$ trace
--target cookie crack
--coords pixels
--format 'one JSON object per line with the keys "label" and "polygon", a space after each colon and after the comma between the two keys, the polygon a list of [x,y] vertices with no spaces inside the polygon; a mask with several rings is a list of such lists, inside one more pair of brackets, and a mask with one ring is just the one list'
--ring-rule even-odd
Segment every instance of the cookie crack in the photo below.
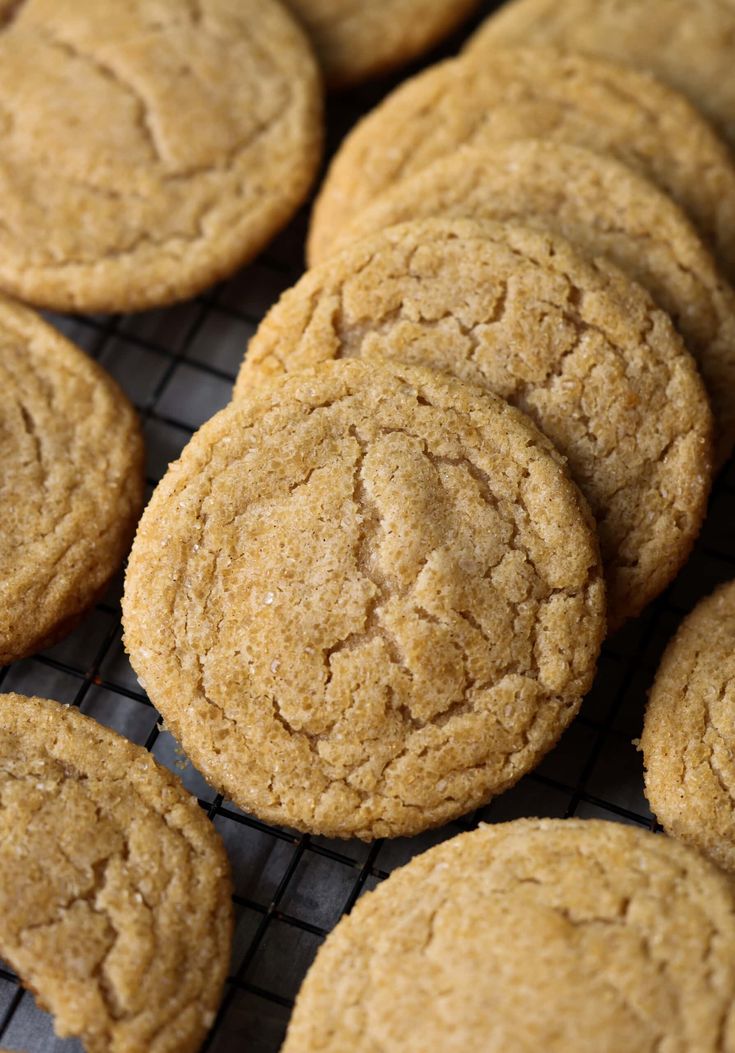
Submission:
{"label": "cookie crack", "polygon": [[38,465],[41,473],[41,478],[40,482],[41,486],[44,491],[48,491],[48,477],[49,475],[44,456],[41,435],[36,427],[33,415],[23,402],[19,402],[19,409],[25,431],[32,445],[35,455],[35,461]]}
{"label": "cookie crack", "polygon": [[47,26],[43,26],[43,35],[48,43],[70,57],[84,63],[98,71],[105,79],[121,88],[136,104],[138,116],[138,126],[149,145],[153,159],[156,163],[165,164],[166,160],[152,117],[152,111],[148,101],[131,79],[122,75],[111,63],[103,61],[100,56],[83,50],[76,44],[65,37],[61,37],[50,32]]}
{"label": "cookie crack", "polygon": [[[109,82],[119,85],[136,105],[134,118],[151,156],[156,184],[172,192],[165,230],[157,232],[148,220],[137,220],[138,208],[127,227],[106,238],[104,247],[84,244],[64,253],[64,259],[52,259],[49,253],[36,257],[32,267],[33,277],[79,270],[96,270],[102,265],[137,258],[144,264],[154,252],[180,264],[182,248],[192,247],[200,251],[226,221],[235,222],[241,202],[251,216],[259,212],[263,196],[272,193],[261,179],[254,179],[249,159],[264,138],[271,136],[270,151],[277,152],[278,132],[301,120],[305,106],[314,106],[315,100],[302,98],[284,59],[275,44],[269,48],[253,37],[248,39],[255,65],[263,71],[274,70],[279,74],[278,94],[273,98],[263,96],[263,110],[251,115],[247,128],[234,133],[216,154],[200,163],[189,163],[185,154],[178,162],[174,148],[167,143],[166,124],[155,99],[148,98],[135,73],[121,68],[113,46],[102,55],[85,50],[67,34],[61,35],[50,26],[35,23],[33,28],[51,48],[92,68]],[[147,205],[151,203],[150,173],[143,172],[139,186],[127,184],[121,191],[110,185],[98,185],[84,174],[64,173],[62,178],[72,191],[79,189],[78,197],[94,195],[124,204],[130,199]],[[228,43],[222,30],[197,1],[192,9],[192,24],[213,36],[217,33],[226,47]],[[196,202],[189,211],[178,209],[175,192],[179,183],[187,184],[200,178],[195,185]],[[301,193],[302,178],[290,175],[284,195],[289,202]],[[39,212],[48,214],[48,205],[39,186],[34,195]],[[56,159],[38,152],[35,159],[52,167]],[[148,34],[165,34],[166,25],[149,27]],[[0,221],[0,226],[16,244],[15,232]],[[235,200],[232,208],[221,208],[228,194]],[[217,177],[218,186],[211,186],[209,176]],[[193,77],[191,67],[184,72]]]}
{"label": "cookie crack", "polygon": [[726,741],[718,727],[714,714],[715,707],[722,705],[731,685],[731,680],[725,680],[721,686],[716,700],[712,701],[706,692],[703,693],[704,700],[703,741],[707,743],[709,750],[708,762],[713,775],[721,789],[725,802],[729,802],[731,816],[735,810],[733,806],[733,792],[727,782],[725,775],[716,759],[716,747],[718,743],[728,755],[732,753],[731,745]]}
{"label": "cookie crack", "polygon": [[[348,634],[345,638],[322,650],[327,687],[331,681],[332,658],[341,650],[354,646],[362,640],[374,638],[380,608],[388,583],[381,568],[376,569],[373,549],[379,516],[364,488],[363,468],[369,442],[360,434],[358,427],[353,426],[347,432],[356,444],[356,455],[353,468],[352,501],[365,517],[356,542],[355,563],[374,585],[375,595],[365,610],[362,630]],[[339,785],[348,786],[361,803],[380,796],[403,803],[399,795],[385,792],[385,769],[416,747],[415,736],[411,733],[406,736],[409,740],[399,754],[389,758],[370,790],[349,784],[350,777],[364,764],[364,759],[345,767],[346,775],[329,779],[331,786]],[[295,729],[292,723],[278,708],[278,704],[269,693],[274,718],[293,739],[308,742],[310,751],[318,750],[318,743],[333,731],[338,718],[324,733],[316,734],[302,728]],[[447,463],[464,467],[475,480],[484,499],[498,507],[488,476],[469,458],[446,458]],[[238,720],[227,714],[222,703],[210,695],[200,674],[197,688],[205,702],[218,710],[227,726],[236,734],[243,735],[242,727]],[[591,587],[595,566],[588,568],[586,577],[577,588],[554,589],[544,582],[545,598],[549,599],[559,593],[568,595],[587,594]],[[391,706],[407,724],[410,717],[409,731],[418,733],[437,723],[435,718],[420,722],[398,704],[392,695]],[[422,437],[405,428],[381,428],[380,433],[397,433],[422,440],[424,456],[438,469],[443,464],[442,459],[428,450]],[[342,402],[348,402],[355,396],[352,391],[315,405],[305,404],[305,416],[323,412],[330,406]],[[275,801],[283,801],[278,784],[280,780],[277,772],[273,772],[267,789]],[[539,712],[523,732],[523,744],[519,751],[527,748],[537,721],[547,714]],[[215,471],[215,478],[208,479],[197,499],[200,508],[211,494],[217,477]],[[565,727],[565,715],[574,708],[573,703],[565,707],[558,695],[549,698],[549,705],[557,707],[562,714],[562,723]],[[430,393],[411,388],[411,396],[418,403],[433,406]],[[503,771],[512,773],[519,750],[514,750],[503,762]],[[314,802],[318,801],[331,791],[327,787],[313,789]],[[398,658],[401,668],[408,672],[400,646],[397,654],[393,651],[392,660]],[[180,667],[184,668],[182,655],[173,647],[172,655]],[[483,770],[484,763],[469,766],[465,765],[456,770]],[[167,499],[175,500],[181,488],[173,487],[167,494]],[[520,550],[525,551],[520,544],[519,524],[514,524],[513,529]],[[441,724],[447,724],[460,709],[456,709],[446,718],[438,717]],[[413,582],[400,593],[403,598],[409,597],[414,586]],[[211,462],[218,444],[216,440],[207,463]],[[172,600],[175,607],[178,589],[174,589]],[[529,678],[538,674],[538,667],[533,663],[536,673],[528,672]],[[392,686],[385,685],[390,696]],[[533,446],[534,442],[530,437],[528,446]],[[380,625],[380,636],[386,627]],[[390,597],[394,599],[394,592],[391,588]],[[417,807],[406,803],[405,808]],[[522,504],[519,492],[517,501]],[[188,557],[184,555],[184,567]],[[529,565],[535,567],[529,557]],[[315,802],[313,811],[319,806]],[[467,704],[462,700],[460,707]]]}
{"label": "cookie crack", "polygon": [[[109,960],[121,938],[125,935],[108,909],[98,902],[107,887],[110,868],[120,865],[125,867],[131,856],[129,835],[109,813],[122,843],[107,855],[94,861],[89,867],[91,880],[88,886],[55,905],[53,916],[35,924],[25,925],[18,929],[16,940],[19,949],[25,946],[29,934],[50,929],[62,922],[66,914],[79,904],[85,904],[92,913],[105,919],[110,933],[107,950],[89,973],[90,980],[95,982],[108,1018],[104,1026],[104,1040],[110,1044],[118,1025],[149,1016],[150,1008],[127,1009],[107,969]],[[119,783],[135,794],[137,802],[136,812],[151,813],[171,831],[186,854],[184,868],[196,877],[199,869],[199,855],[186,825],[175,821],[170,812],[153,806],[157,799],[149,800],[127,776],[106,776],[107,788]],[[82,789],[100,821],[103,815],[103,804],[95,799],[87,789],[88,774],[54,755],[58,739],[58,733],[49,751],[42,755],[58,768],[61,779],[72,781]],[[150,913],[148,927],[153,937],[152,960],[157,958],[161,944],[161,933],[157,911],[136,885],[131,874],[128,885]],[[173,1002],[165,1018],[148,1038],[151,1046],[154,1039],[168,1024],[174,1015],[178,1016],[187,1006],[202,1004],[203,990],[193,990],[184,1004]],[[169,870],[166,881],[157,898],[158,906],[166,903],[170,888],[179,875],[179,871]],[[19,782],[32,781],[40,775],[18,775],[0,763],[0,774]],[[81,876],[80,868],[58,840],[54,845],[75,874]],[[12,967],[23,973],[12,950],[4,948],[3,955]],[[217,901],[208,905],[207,916],[214,927],[218,913]]]}

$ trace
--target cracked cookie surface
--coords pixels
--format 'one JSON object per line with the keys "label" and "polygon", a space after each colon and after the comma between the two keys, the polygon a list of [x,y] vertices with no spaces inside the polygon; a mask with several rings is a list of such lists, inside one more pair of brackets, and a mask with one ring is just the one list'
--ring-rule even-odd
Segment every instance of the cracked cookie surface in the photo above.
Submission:
{"label": "cracked cookie surface", "polygon": [[648,703],[641,743],[646,768],[645,783],[648,800],[657,817],[669,833],[696,846],[724,868],[735,872],[735,588],[735,582],[720,587],[713,595],[701,602],[682,624],[663,657]]}
{"label": "cracked cookie surface", "polygon": [[87,1053],[195,1053],[214,1019],[229,962],[232,922],[231,885],[225,849],[208,819],[177,779],[142,749],[70,707],[42,699],[0,693],[0,953],[54,1017],[58,1036],[81,1038]]}
{"label": "cracked cookie surface", "polygon": [[499,144],[490,151],[467,149],[437,162],[384,194],[341,232],[335,250],[397,223],[436,216],[511,221],[561,234],[593,260],[609,259],[650,293],[657,305],[671,316],[700,368],[717,423],[715,464],[722,466],[735,444],[735,293],[720,276],[712,259],[681,210],[656,187],[618,161],[578,147],[532,140]]}
{"label": "cracked cookie surface", "polygon": [[306,274],[270,312],[251,341],[235,389],[235,398],[248,398],[284,374],[336,358],[388,359],[431,367],[495,392],[526,412],[567,458],[570,470],[596,517],[607,580],[609,626],[612,630],[637,613],[671,581],[688,556],[704,517],[711,475],[711,413],[697,370],[669,319],[638,286],[581,258],[568,243],[556,236],[523,228],[477,221],[435,219],[405,224],[364,240]]}
{"label": "cracked cookie surface", "polygon": [[735,1048],[735,895],[728,877],[690,848],[664,837],[613,822],[533,819],[489,826],[459,836],[417,857],[360,900],[323,943],[298,997],[282,1053],[369,1053],[414,1053],[435,1048],[504,1053],[543,1050],[553,1053],[657,1053],[731,1053]]}
{"label": "cracked cookie surface", "polygon": [[141,309],[185,298],[232,272],[258,252],[302,202],[319,162],[322,135],[320,75],[303,32],[276,0],[138,0],[122,5],[110,0],[26,0],[0,9],[0,288],[43,307],[89,311]]}
{"label": "cracked cookie surface", "polygon": [[506,4],[483,24],[470,41],[468,50],[488,56],[495,48],[515,44],[552,44],[571,50],[605,56],[651,72],[689,97],[693,104],[715,124],[731,144],[735,144],[735,74],[732,61],[732,42],[735,35],[735,4],[730,0],[567,0],[517,0]]}
{"label": "cracked cookie surface", "polygon": [[233,403],[200,430],[160,484],[141,522],[128,567],[124,601],[125,644],[137,673],[186,752],[214,786],[264,820],[331,836],[369,838],[413,833],[463,813],[514,783],[557,741],[589,689],[604,628],[604,592],[597,543],[588,509],[553,448],[527,418],[498,397],[424,369],[354,360],[328,363],[284,379],[254,402]]}
{"label": "cracked cookie surface", "polygon": [[491,150],[500,142],[535,138],[585,147],[620,159],[662,188],[683,208],[729,274],[735,275],[735,169],[729,150],[686,99],[644,73],[598,59],[541,48],[512,48],[438,64],[399,87],[350,134],[334,159],[314,209],[309,253],[312,263],[324,258],[339,230],[381,193],[462,146]]}
{"label": "cracked cookie surface", "polygon": [[0,500],[4,512],[0,521],[0,666],[46,647],[63,636],[101,595],[127,553],[143,503],[143,445],[137,415],[117,384],[92,360],[31,311],[0,296],[0,461]]}
{"label": "cracked cookie surface", "polygon": [[479,5],[479,0],[371,0],[367,3],[362,0],[284,0],[309,32],[330,87],[342,87],[354,84],[404,64],[426,51],[454,29]]}

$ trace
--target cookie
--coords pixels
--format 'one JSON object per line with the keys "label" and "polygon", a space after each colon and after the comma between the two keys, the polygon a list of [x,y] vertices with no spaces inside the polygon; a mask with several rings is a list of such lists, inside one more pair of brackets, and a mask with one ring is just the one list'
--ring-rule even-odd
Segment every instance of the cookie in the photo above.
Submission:
{"label": "cookie", "polygon": [[0,693],[0,953],[36,995],[39,1003],[54,1015],[57,1035],[81,1038],[87,1053],[130,1050],[164,1053],[196,1051],[213,1022],[229,964],[232,923],[231,885],[225,849],[209,820],[172,774],[157,764],[146,751],[73,709],[52,701]]}
{"label": "cookie", "polygon": [[138,310],[188,297],[229,274],[257,254],[304,200],[320,160],[322,132],[320,73],[304,33],[277,0],[158,0],[121,4],[113,0],[30,0],[10,6],[0,33],[0,203],[0,288],[32,303],[61,310],[110,311]]}
{"label": "cookie", "polygon": [[594,528],[586,506],[555,451],[529,420],[498,397],[421,368],[337,361],[285,378],[257,401],[230,404],[200,430],[162,481],[142,519],[128,566],[124,600],[125,645],[151,699],[198,769],[229,798],[266,821],[329,836],[366,838],[410,834],[459,816],[509,786],[537,762],[569,724],[589,687],[604,629],[604,591]]}
{"label": "cookie", "polygon": [[0,666],[35,652],[63,637],[101,596],[128,551],[143,503],[143,444],[136,413],[119,388],[97,364],[29,310],[0,297],[0,464],[0,509]]}
{"label": "cookie", "polygon": [[471,40],[469,50],[487,53],[490,49],[513,44],[552,44],[579,51],[602,55],[652,72],[687,96],[699,110],[705,114],[731,143],[735,144],[735,73],[732,62],[732,41],[735,34],[735,6],[729,0],[566,0],[514,0],[486,21]]}
{"label": "cookie", "polygon": [[705,512],[711,474],[711,413],[697,370],[670,321],[637,285],[583,260],[564,239],[527,229],[476,221],[435,219],[406,224],[365,239],[310,272],[273,307],[251,342],[235,388],[235,398],[248,398],[284,374],[334,358],[390,359],[434,368],[495,392],[526,412],[564,455],[597,520],[607,581],[609,627],[614,629],[636,614],[669,583],[687,558]]}
{"label": "cookie", "polygon": [[684,215],[666,195],[620,162],[573,146],[537,141],[518,141],[499,145],[490,152],[468,149],[440,161],[386,193],[342,231],[336,249],[394,224],[431,216],[468,217],[516,221],[561,234],[592,258],[605,257],[648,290],[656,303],[670,314],[698,363],[713,406],[717,428],[716,464],[723,464],[735,444],[735,294],[719,274],[711,258]]}
{"label": "cookie", "polygon": [[492,151],[497,144],[513,140],[535,138],[581,146],[622,160],[674,197],[722,262],[726,273],[735,275],[735,168],[728,150],[685,98],[645,74],[612,63],[544,48],[518,48],[480,54],[477,60],[453,60],[434,67],[401,86],[351,133],[336,156],[315,206],[310,243],[311,261],[323,259],[335,237],[349,220],[394,185],[464,145]]}
{"label": "cookie", "polygon": [[649,700],[641,743],[646,767],[645,786],[650,805],[667,832],[694,845],[727,870],[735,870],[735,764],[733,759],[735,740],[735,583],[728,583],[699,604],[682,625],[664,654]]}
{"label": "cookie", "polygon": [[489,1053],[541,1050],[549,1053],[652,1052],[658,1049],[719,1053],[735,1049],[735,892],[726,876],[687,846],[640,829],[599,821],[530,819],[480,828],[426,851],[362,898],[324,942],[298,996],[282,1053],[402,1052],[435,1049],[478,1050]]}
{"label": "cookie", "polygon": [[368,3],[356,3],[352,0],[286,0],[287,5],[300,20],[309,32],[330,87],[343,87],[360,82],[400,66],[421,55],[457,27],[479,4],[479,0],[372,0]]}

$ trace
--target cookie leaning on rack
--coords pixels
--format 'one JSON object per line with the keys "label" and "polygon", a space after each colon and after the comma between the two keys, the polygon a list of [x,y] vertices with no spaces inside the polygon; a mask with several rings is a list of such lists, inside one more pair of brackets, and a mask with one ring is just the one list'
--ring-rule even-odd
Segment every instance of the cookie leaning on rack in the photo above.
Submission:
{"label": "cookie leaning on rack", "polygon": [[467,812],[514,783],[541,759],[571,722],[592,680],[605,625],[602,573],[592,518],[557,453],[528,418],[494,395],[423,369],[354,360],[328,363],[286,378],[256,401],[229,405],[198,432],[159,486],[141,522],[128,566],[123,604],[126,647],[139,679],[186,752],[212,785],[260,819],[330,836],[371,838],[415,833]]}
{"label": "cookie leaning on rack", "polygon": [[464,146],[491,151],[504,142],[533,138],[583,147],[624,162],[670,195],[686,213],[727,274],[735,274],[735,164],[727,147],[686,99],[648,75],[614,63],[551,49],[525,47],[505,49],[436,65],[403,84],[356,126],[343,142],[330,167],[314,207],[309,242],[310,262],[323,260],[344,225],[397,183]]}
{"label": "cookie leaning on rack", "polygon": [[684,214],[666,194],[618,160],[562,143],[533,140],[500,143],[492,150],[466,149],[439,161],[389,190],[339,233],[336,249],[389,226],[426,217],[476,218],[515,222],[560,234],[591,259],[599,262],[609,259],[650,293],[656,304],[670,315],[701,371],[716,418],[716,465],[721,468],[735,444],[735,293],[719,273],[712,258]]}
{"label": "cookie leaning on rack", "polygon": [[306,274],[271,310],[252,339],[235,388],[235,398],[248,398],[281,376],[325,360],[343,358],[388,359],[434,368],[495,392],[524,411],[567,458],[570,470],[596,516],[608,589],[608,620],[611,631],[641,611],[675,576],[688,557],[704,517],[711,478],[711,411],[695,366],[668,318],[641,289],[620,274],[586,261],[561,237],[517,226],[437,218],[393,227],[353,245]]}
{"label": "cookie leaning on rack", "polygon": [[735,70],[733,66],[733,40],[735,36],[735,6],[727,0],[566,0],[514,0],[505,4],[481,26],[468,45],[467,51],[490,62],[496,48],[517,44],[549,44],[610,58],[652,72],[687,96],[714,124],[731,145],[735,145]]}

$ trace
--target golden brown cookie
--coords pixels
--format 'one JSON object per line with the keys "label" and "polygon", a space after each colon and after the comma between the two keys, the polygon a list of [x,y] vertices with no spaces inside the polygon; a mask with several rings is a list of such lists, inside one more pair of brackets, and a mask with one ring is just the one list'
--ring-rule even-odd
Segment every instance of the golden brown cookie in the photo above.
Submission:
{"label": "golden brown cookie", "polygon": [[467,149],[436,163],[382,196],[342,231],[336,249],[389,226],[429,216],[469,217],[518,222],[561,234],[592,258],[606,257],[650,292],[655,302],[670,314],[698,363],[713,406],[717,428],[716,464],[724,464],[735,443],[735,294],[718,273],[714,263],[684,215],[666,195],[620,162],[573,146],[536,141],[520,141],[497,145],[492,152]]}
{"label": "golden brown cookie", "polygon": [[29,0],[8,6],[0,34],[0,287],[40,306],[87,311],[140,309],[189,297],[253,258],[303,201],[320,160],[322,134],[320,74],[303,32],[277,0],[136,0],[122,5],[114,0]]}
{"label": "golden brown cookie", "polygon": [[128,568],[124,601],[125,643],[136,671],[183,748],[208,779],[244,809],[272,822],[331,836],[370,838],[414,833],[464,813],[512,784],[541,758],[570,722],[590,684],[604,628],[604,592],[597,544],[590,514],[552,446],[523,415],[496,396],[420,368],[356,361],[327,363],[284,379],[255,402],[233,403],[202,428],[160,484],[141,522]]}
{"label": "golden brown cookie", "polygon": [[433,1049],[481,1050],[485,1053],[620,1053],[656,1053],[730,1053],[735,1047],[735,892],[728,878],[697,853],[676,841],[628,826],[597,821],[530,819],[480,828],[439,845],[392,874],[378,889],[365,895],[324,942],[298,996],[283,1053],[373,1053],[413,1053]]}
{"label": "golden brown cookie", "polygon": [[518,0],[506,4],[477,31],[468,48],[477,53],[512,44],[553,44],[578,51],[602,55],[654,73],[686,95],[720,130],[731,143],[735,143],[735,78],[732,43],[735,32],[735,6],[731,0],[563,0]]}
{"label": "golden brown cookie", "polygon": [[686,99],[649,76],[612,63],[544,48],[520,48],[481,53],[477,59],[454,60],[433,67],[401,86],[357,127],[340,148],[315,205],[310,242],[311,262],[323,259],[340,230],[360,211],[394,185],[464,145],[492,151],[497,144],[511,140],[535,138],[576,145],[617,157],[649,178],[675,199],[722,261],[727,274],[735,274],[735,169],[729,151]]}
{"label": "golden brown cookie", "polygon": [[52,701],[0,693],[0,953],[54,1017],[58,1036],[81,1038],[88,1053],[143,1050],[147,1053],[194,1053],[212,1025],[229,964],[232,925],[231,882],[224,847],[204,813],[172,774],[157,764],[146,751],[73,709]]}
{"label": "golden brown cookie", "polygon": [[682,624],[663,657],[649,700],[641,742],[646,768],[646,793],[653,811],[669,833],[696,846],[729,871],[735,868],[735,581],[719,588],[712,596],[701,602]]}
{"label": "golden brown cookie", "polygon": [[301,21],[310,34],[330,88],[354,84],[402,65],[426,51],[454,29],[479,5],[479,0],[370,0],[366,2],[351,0],[286,0],[286,4]]}
{"label": "golden brown cookie", "polygon": [[401,225],[357,243],[305,275],[269,313],[251,342],[235,388],[235,397],[248,398],[284,374],[334,358],[390,359],[434,368],[495,392],[526,412],[564,455],[597,520],[608,589],[608,623],[612,630],[637,613],[671,581],[689,554],[705,512],[711,474],[711,412],[697,370],[670,321],[638,286],[581,258],[562,238],[524,228],[478,221],[434,219]]}
{"label": "golden brown cookie", "polygon": [[44,648],[63,636],[100,597],[128,551],[143,502],[143,444],[136,413],[118,386],[97,364],[29,310],[0,297],[0,464],[0,666]]}

